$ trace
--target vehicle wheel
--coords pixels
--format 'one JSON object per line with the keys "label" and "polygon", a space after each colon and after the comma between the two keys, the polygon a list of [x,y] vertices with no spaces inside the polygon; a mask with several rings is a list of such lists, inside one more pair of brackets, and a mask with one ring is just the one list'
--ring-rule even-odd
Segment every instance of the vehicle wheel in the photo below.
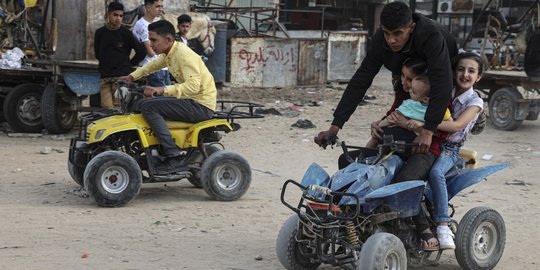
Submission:
{"label": "vehicle wheel", "polygon": [[132,157],[125,153],[118,151],[106,151],[95,156],[88,164],[84,172],[84,185],[90,196],[95,200],[98,205],[108,207],[117,207],[125,205],[135,198],[140,192],[142,181],[142,173],[140,167]]}
{"label": "vehicle wheel", "polygon": [[496,129],[508,131],[515,130],[524,120],[516,120],[515,118],[517,107],[517,100],[522,99],[521,94],[516,90],[510,87],[504,87],[495,91],[491,96],[488,103],[489,107],[489,116],[491,121],[493,125]]}
{"label": "vehicle wheel", "polygon": [[75,124],[77,120],[77,111],[73,111],[69,110],[69,106],[66,102],[61,99],[55,86],[49,84],[44,90],[41,100],[41,113],[44,127],[51,133],[58,134],[67,132],[71,130]]}
{"label": "vehicle wheel", "polygon": [[25,83],[27,84],[22,84],[15,87],[8,92],[3,104],[3,109],[4,117],[12,129],[17,132],[40,133],[43,128],[43,124],[41,118],[41,99],[43,88],[40,84]]}
{"label": "vehicle wheel", "polygon": [[282,226],[278,234],[276,241],[276,250],[277,256],[281,264],[287,269],[292,270],[292,269],[297,270],[297,269],[301,270],[316,269],[321,263],[314,263],[310,262],[309,258],[302,257],[300,247],[301,249],[301,245],[296,241],[297,237],[299,222],[299,217],[295,214],[287,219]]}
{"label": "vehicle wheel", "polygon": [[85,168],[82,168],[74,164],[68,160],[68,171],[70,175],[74,181],[76,183],[80,186],[83,186],[84,184],[84,180],[83,182]]}
{"label": "vehicle wheel", "polygon": [[386,269],[393,269],[398,270],[403,269],[407,269],[407,260],[406,251],[403,244],[399,238],[392,234],[386,233],[377,233],[371,236],[370,236],[362,247],[358,264],[358,269],[367,269],[371,270]]}
{"label": "vehicle wheel", "polygon": [[248,162],[238,153],[227,150],[222,150],[210,156],[203,164],[201,171],[201,182],[204,189],[212,198],[222,201],[230,201],[238,199],[247,192],[251,182],[251,169]]}
{"label": "vehicle wheel", "polygon": [[[202,188],[201,177],[201,168],[205,160],[204,157],[200,151],[196,150],[187,161],[189,167],[192,174],[193,175],[187,179],[192,184],[197,188]],[[220,145],[212,144],[206,146],[206,150],[208,157],[215,153],[224,149],[218,146]]]}
{"label": "vehicle wheel", "polygon": [[499,261],[504,251],[506,236],[505,224],[503,219],[498,212],[488,207],[476,207],[467,212],[459,224],[456,236],[456,247],[455,252],[456,258],[460,266],[465,269],[493,269]]}

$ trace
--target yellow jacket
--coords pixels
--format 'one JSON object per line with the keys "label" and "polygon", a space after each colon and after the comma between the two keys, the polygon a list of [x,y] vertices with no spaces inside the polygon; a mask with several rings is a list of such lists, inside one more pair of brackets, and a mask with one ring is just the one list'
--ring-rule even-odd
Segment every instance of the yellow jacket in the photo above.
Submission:
{"label": "yellow jacket", "polygon": [[215,112],[216,106],[217,92],[213,77],[205,65],[201,57],[184,44],[175,41],[171,49],[168,54],[161,54],[158,58],[139,68],[134,71],[130,75],[136,80],[154,73],[167,66],[170,72],[178,83],[173,85],[166,86],[164,95],[169,96],[174,96],[178,98],[189,98],[210,109]]}

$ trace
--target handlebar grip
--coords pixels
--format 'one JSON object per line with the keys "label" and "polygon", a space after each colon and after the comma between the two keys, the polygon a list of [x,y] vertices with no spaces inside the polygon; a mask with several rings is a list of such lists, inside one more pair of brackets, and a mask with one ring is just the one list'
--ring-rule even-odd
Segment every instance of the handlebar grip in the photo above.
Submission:
{"label": "handlebar grip", "polygon": [[331,135],[325,134],[325,136],[321,142],[320,145],[323,149],[326,149],[327,146],[332,146],[336,144],[337,144],[338,138],[336,135]]}

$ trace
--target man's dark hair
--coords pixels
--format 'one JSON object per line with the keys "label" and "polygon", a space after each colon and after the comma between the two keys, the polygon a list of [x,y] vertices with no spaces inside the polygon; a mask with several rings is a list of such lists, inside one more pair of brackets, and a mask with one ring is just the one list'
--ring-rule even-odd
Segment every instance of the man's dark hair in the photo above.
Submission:
{"label": "man's dark hair", "polygon": [[380,21],[382,26],[391,31],[396,29],[407,25],[412,22],[412,12],[408,5],[402,2],[393,2],[384,6],[380,16]]}
{"label": "man's dark hair", "polygon": [[184,14],[180,15],[177,19],[177,23],[179,24],[186,23],[192,23],[192,19],[191,16],[190,16],[186,14]]}
{"label": "man's dark hair", "polygon": [[152,31],[161,36],[164,37],[170,36],[174,38],[175,34],[175,29],[173,25],[169,21],[165,20],[161,20],[151,23],[148,27],[148,31]]}
{"label": "man's dark hair", "polygon": [[159,0],[144,0],[144,5],[152,5],[153,4],[157,1]]}
{"label": "man's dark hair", "polygon": [[118,2],[110,2],[107,8],[107,12],[109,13],[120,10],[120,11],[124,11],[124,5]]}

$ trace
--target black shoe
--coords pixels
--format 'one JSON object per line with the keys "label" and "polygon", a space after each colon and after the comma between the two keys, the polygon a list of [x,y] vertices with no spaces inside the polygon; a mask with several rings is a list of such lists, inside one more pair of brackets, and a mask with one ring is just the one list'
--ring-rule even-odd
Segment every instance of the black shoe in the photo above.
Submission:
{"label": "black shoe", "polygon": [[180,157],[170,157],[172,158],[167,158],[167,159],[156,166],[156,168],[159,174],[171,174],[179,172],[187,171],[190,169],[189,168]]}

